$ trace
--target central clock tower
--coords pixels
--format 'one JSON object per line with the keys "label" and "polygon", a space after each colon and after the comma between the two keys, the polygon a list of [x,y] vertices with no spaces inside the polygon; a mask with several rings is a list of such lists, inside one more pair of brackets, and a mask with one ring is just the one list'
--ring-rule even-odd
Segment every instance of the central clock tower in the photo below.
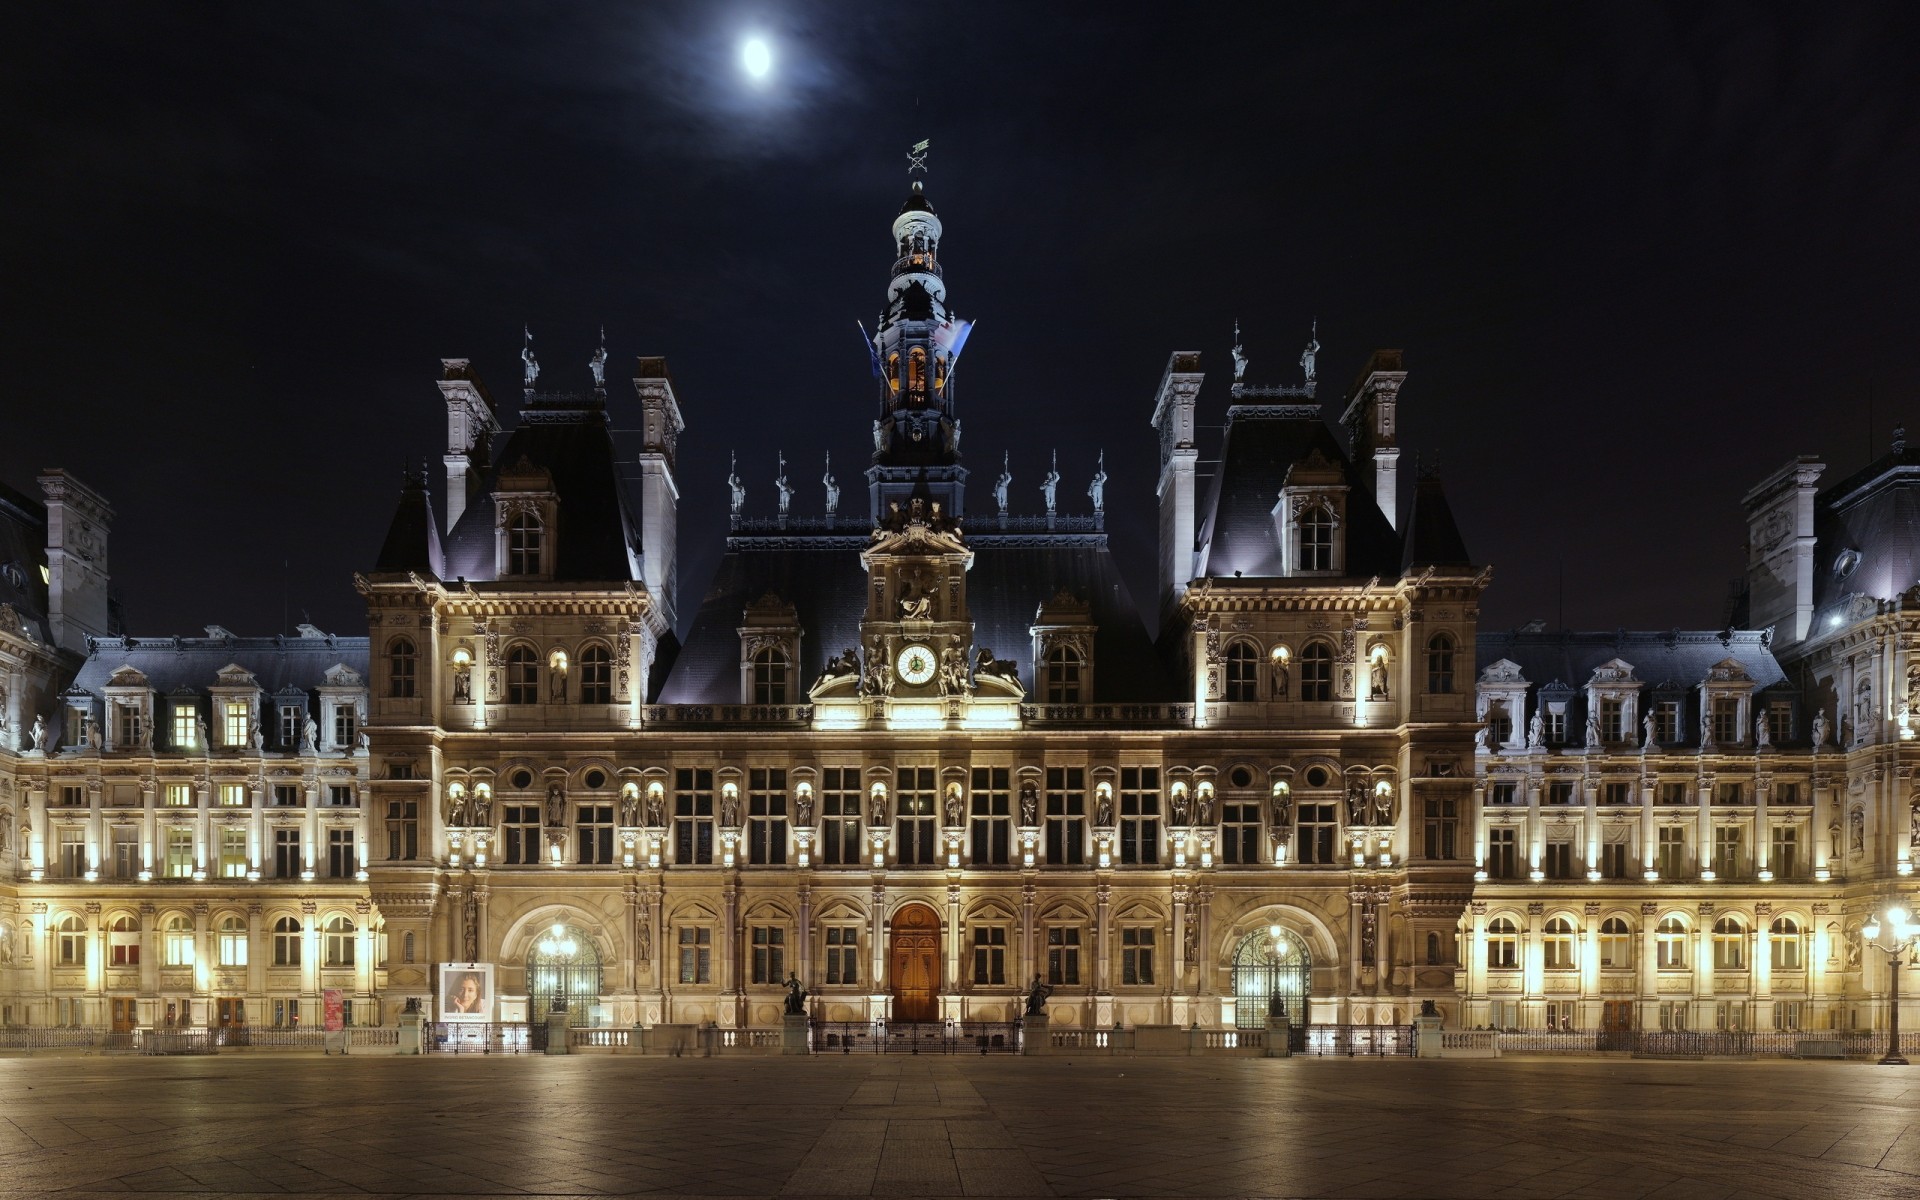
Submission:
{"label": "central clock tower", "polygon": [[860,627],[864,665],[861,687],[866,694],[900,699],[933,698],[964,693],[971,687],[973,629],[967,606],[966,579],[974,554],[965,544],[958,525],[938,502],[923,496],[892,504],[861,558],[868,577],[866,614]]}

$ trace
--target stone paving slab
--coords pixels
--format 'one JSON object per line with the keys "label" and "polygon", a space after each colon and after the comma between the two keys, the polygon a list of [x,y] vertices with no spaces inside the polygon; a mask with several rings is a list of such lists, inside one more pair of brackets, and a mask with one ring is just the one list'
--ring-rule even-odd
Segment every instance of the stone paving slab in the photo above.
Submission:
{"label": "stone paving slab", "polygon": [[1671,1063],[1606,1060],[1409,1061],[864,1057],[685,1059],[519,1057],[268,1059],[237,1056],[198,1059],[0,1059],[0,1195],[75,1200],[146,1193],[227,1198],[645,1196],[1225,1196],[1707,1200],[1720,1197],[1912,1197],[1920,1194],[1920,1074],[1862,1063]]}

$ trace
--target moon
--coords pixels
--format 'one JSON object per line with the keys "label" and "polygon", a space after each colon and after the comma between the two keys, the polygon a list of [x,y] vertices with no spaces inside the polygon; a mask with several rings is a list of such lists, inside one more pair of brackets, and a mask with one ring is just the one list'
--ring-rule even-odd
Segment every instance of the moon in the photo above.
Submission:
{"label": "moon", "polygon": [[742,66],[749,76],[757,80],[763,79],[770,73],[772,58],[771,51],[767,42],[759,37],[751,37],[743,43],[741,51]]}

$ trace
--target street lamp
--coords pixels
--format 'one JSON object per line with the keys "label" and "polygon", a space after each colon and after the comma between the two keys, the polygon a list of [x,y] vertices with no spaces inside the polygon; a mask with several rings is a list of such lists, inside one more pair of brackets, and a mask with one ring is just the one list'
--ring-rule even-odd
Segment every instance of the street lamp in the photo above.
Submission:
{"label": "street lamp", "polygon": [[571,963],[578,949],[577,943],[564,926],[556,923],[537,945],[540,952],[555,965],[556,977],[556,990],[548,1012],[568,1012],[567,982]]}
{"label": "street lamp", "polygon": [[[1908,909],[1896,902],[1882,914],[1870,918],[1861,931],[1866,941],[1889,954],[1889,1037],[1887,1051],[1879,1061],[1883,1065],[1908,1065],[1908,1060],[1900,1054],[1899,1037],[1899,972],[1904,956],[1908,954],[1920,936],[1920,925],[1913,924]],[[1882,941],[1883,933],[1890,936],[1888,941]]]}

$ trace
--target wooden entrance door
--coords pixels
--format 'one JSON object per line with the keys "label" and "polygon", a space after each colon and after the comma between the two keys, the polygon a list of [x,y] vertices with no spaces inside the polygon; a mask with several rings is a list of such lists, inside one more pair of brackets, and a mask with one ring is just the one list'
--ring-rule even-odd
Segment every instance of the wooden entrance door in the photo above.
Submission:
{"label": "wooden entrance door", "polygon": [[223,1029],[245,1027],[246,1019],[243,998],[218,998],[216,1007],[218,1027]]}
{"label": "wooden entrance door", "polygon": [[938,997],[940,985],[940,923],[937,914],[925,905],[913,904],[904,907],[893,917],[889,958],[889,985],[892,996],[892,1018],[897,1021],[934,1021],[938,1019]]}
{"label": "wooden entrance door", "polygon": [[1608,1001],[1603,1004],[1602,1029],[1608,1031],[1626,1031],[1632,1028],[1633,1001]]}
{"label": "wooden entrance door", "polygon": [[137,1023],[137,1005],[135,999],[127,997],[112,997],[110,1001],[111,1011],[111,1027],[114,1032],[131,1032]]}

